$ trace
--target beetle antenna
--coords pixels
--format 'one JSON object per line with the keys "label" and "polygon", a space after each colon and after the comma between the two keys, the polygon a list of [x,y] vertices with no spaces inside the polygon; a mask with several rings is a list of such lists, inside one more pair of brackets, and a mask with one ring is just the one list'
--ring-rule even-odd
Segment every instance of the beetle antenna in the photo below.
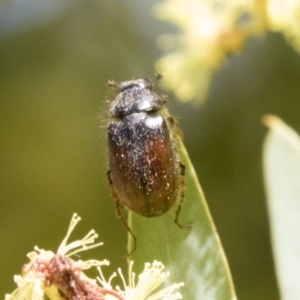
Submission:
{"label": "beetle antenna", "polygon": [[112,87],[117,87],[118,86],[118,82],[117,84],[114,80],[110,80],[107,82],[107,86]]}
{"label": "beetle antenna", "polygon": [[153,81],[159,80],[164,76],[163,73],[158,73],[160,72],[156,73],[155,74],[155,79]]}

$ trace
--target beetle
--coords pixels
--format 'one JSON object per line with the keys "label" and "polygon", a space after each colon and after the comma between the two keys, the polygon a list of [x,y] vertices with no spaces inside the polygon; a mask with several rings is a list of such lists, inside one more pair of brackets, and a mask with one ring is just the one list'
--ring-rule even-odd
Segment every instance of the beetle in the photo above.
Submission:
{"label": "beetle", "polygon": [[[134,247],[130,254],[136,249],[136,238],[129,226],[122,216],[121,208],[124,207],[144,217],[155,217],[164,214],[177,202],[179,202],[174,222],[180,227],[185,227],[178,222],[178,218],[184,198],[184,182],[185,166],[180,162],[176,147],[176,139],[181,136],[175,120],[168,112],[166,108],[167,98],[159,95],[153,91],[155,81],[147,79],[136,79],[122,82],[119,85],[111,80],[107,85],[117,87],[117,94],[115,98],[110,104],[109,111],[110,119],[107,130],[108,136],[109,160],[109,170],[107,174],[117,214],[134,239]],[[156,79],[162,78],[158,73]]]}

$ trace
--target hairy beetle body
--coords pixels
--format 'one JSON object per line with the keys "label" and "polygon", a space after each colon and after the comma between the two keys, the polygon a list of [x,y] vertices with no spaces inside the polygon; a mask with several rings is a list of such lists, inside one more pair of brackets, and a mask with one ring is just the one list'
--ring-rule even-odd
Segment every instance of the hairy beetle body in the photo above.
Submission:
{"label": "hairy beetle body", "polygon": [[[111,186],[112,194],[118,215],[131,234],[136,239],[127,223],[122,217],[120,208],[124,206],[138,214],[145,217],[153,217],[162,215],[171,208],[178,199],[180,200],[176,215],[175,222],[182,227],[178,222],[178,218],[183,198],[184,174],[184,166],[179,162],[174,137],[174,119],[169,116],[165,108],[166,98],[158,95],[152,91],[153,82],[145,78],[123,82],[118,86],[118,93],[115,99],[111,102],[109,111],[111,119],[108,126],[109,165],[108,178]],[[109,84],[115,86],[115,82]]]}

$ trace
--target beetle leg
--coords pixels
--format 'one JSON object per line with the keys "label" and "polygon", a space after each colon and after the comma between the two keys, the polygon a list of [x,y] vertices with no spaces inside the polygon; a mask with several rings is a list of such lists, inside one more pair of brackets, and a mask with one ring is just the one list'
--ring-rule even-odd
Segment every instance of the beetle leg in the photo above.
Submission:
{"label": "beetle leg", "polygon": [[[182,140],[183,138],[183,134],[179,127],[178,122],[178,120],[172,116],[167,117],[168,123],[172,131],[175,136],[176,137]],[[183,166],[184,167],[185,167],[180,161],[179,164]]]}
{"label": "beetle leg", "polygon": [[116,210],[117,216],[120,219],[127,230],[132,237],[133,239],[133,248],[127,255],[128,258],[136,249],[137,247],[137,239],[135,235],[133,233],[130,227],[126,221],[123,217],[121,211],[121,206],[118,199],[115,203]]}
{"label": "beetle leg", "polygon": [[184,196],[185,178],[185,166],[183,163],[179,162],[180,172],[180,195],[179,204],[177,209],[175,213],[175,223],[181,228],[191,228],[192,226],[192,224],[188,225],[183,225],[179,223],[179,215],[181,211],[184,200]]}
{"label": "beetle leg", "polygon": [[122,222],[128,232],[129,232],[133,239],[133,244],[134,244],[133,248],[127,255],[128,258],[136,249],[137,247],[137,239],[135,235],[133,233],[130,227],[124,218],[123,218],[121,210],[122,207],[119,200],[114,188],[111,176],[111,173],[109,169],[107,172],[108,183],[109,182],[111,190],[111,195],[113,199],[116,210],[116,214],[117,216]]}
{"label": "beetle leg", "polygon": [[112,184],[111,172],[109,169],[106,174],[107,176],[107,177],[110,187],[112,187],[113,183]]}

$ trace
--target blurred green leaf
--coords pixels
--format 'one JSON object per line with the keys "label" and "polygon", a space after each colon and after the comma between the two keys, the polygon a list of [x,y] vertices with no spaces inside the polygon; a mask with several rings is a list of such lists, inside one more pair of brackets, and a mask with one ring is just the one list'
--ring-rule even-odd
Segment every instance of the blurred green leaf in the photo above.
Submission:
{"label": "blurred green leaf", "polygon": [[[179,217],[180,224],[187,224],[193,223],[193,228],[180,228],[174,223],[176,206],[161,217],[151,218],[141,217],[131,212],[129,216],[129,222],[132,229],[137,238],[137,250],[133,253],[131,258],[134,262],[134,270],[139,274],[142,270],[145,262],[151,262],[155,260],[161,261],[171,273],[170,278],[170,282],[184,282],[185,286],[180,289],[184,300],[200,300],[223,300],[236,299],[235,293],[228,265],[221,244],[206,203],[194,169],[190,161],[187,152],[181,143],[181,157],[186,167],[186,179],[185,202]],[[129,249],[132,249],[133,243],[131,236],[129,236]]]}
{"label": "blurred green leaf", "polygon": [[287,300],[300,299],[300,287],[299,283],[300,273],[300,178],[300,139],[297,133],[278,118],[274,116],[265,116],[264,123],[271,128],[265,140],[263,157],[265,181],[268,199],[268,204],[271,226],[273,249],[277,273],[282,299]]}

